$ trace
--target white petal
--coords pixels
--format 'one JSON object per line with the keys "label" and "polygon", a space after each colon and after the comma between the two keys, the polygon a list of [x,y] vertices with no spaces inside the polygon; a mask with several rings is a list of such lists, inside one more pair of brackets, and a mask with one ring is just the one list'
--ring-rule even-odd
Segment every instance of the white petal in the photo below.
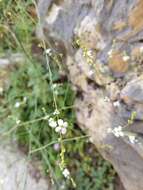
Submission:
{"label": "white petal", "polygon": [[122,130],[122,126],[118,126],[118,130],[121,131]]}
{"label": "white petal", "polygon": [[135,136],[131,135],[129,137],[130,142],[133,144],[135,143],[135,138],[136,140]]}
{"label": "white petal", "polygon": [[49,118],[49,121],[48,119],[49,123],[54,121],[54,119],[53,118]]}
{"label": "white petal", "polygon": [[64,123],[62,119],[58,119],[58,124],[59,126],[63,126]]}
{"label": "white petal", "polygon": [[112,133],[117,137],[120,137],[119,133],[117,132]]}
{"label": "white petal", "polygon": [[59,115],[60,114],[59,110],[56,109],[53,114],[54,115]]}
{"label": "white petal", "polygon": [[65,135],[67,131],[67,129],[66,128],[62,128],[61,131],[62,134]]}
{"label": "white petal", "polygon": [[59,126],[55,128],[55,130],[57,133],[61,132],[61,127]]}
{"label": "white petal", "polygon": [[121,131],[120,133],[119,131],[119,136],[122,137],[124,137],[124,133]]}
{"label": "white petal", "polygon": [[66,122],[64,122],[63,124],[63,128],[64,126],[65,128],[68,127],[68,123]]}
{"label": "white petal", "polygon": [[69,170],[67,168],[62,171],[64,172],[62,172],[65,178],[68,178],[70,174]]}
{"label": "white petal", "polygon": [[49,126],[53,128],[57,127],[57,125],[56,121],[51,121],[50,123],[49,121]]}

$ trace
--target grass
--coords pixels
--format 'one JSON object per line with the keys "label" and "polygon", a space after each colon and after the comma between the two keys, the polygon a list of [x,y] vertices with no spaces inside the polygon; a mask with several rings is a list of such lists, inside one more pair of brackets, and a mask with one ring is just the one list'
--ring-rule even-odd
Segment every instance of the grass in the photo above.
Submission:
{"label": "grass", "polygon": [[[48,48],[47,45],[37,41],[34,32],[36,27],[37,19],[34,8],[33,1],[29,0],[25,1],[19,0],[4,0],[0,2],[0,55],[2,56],[17,52],[24,54],[25,60],[20,67],[16,66],[16,70],[11,74],[10,78],[11,84],[8,90],[4,91],[2,105],[0,108],[0,113],[3,113],[2,119],[4,128],[0,127],[1,136],[10,136],[18,141],[20,147],[24,146],[29,157],[32,160],[34,156],[42,162],[44,174],[49,176],[57,189],[61,189],[70,190],[74,189],[81,190],[112,190],[114,187],[113,180],[114,182],[115,172],[109,163],[103,160],[94,147],[89,141],[87,135],[82,132],[76,124],[76,119],[74,109],[74,102],[76,94],[72,89],[71,85],[64,73],[64,69],[60,64],[60,58],[57,62],[53,57],[57,58],[58,56],[54,52],[51,57],[45,53],[45,48]],[[61,119],[68,123],[67,133],[65,135],[61,135],[52,128],[48,122],[49,118],[53,118],[55,121]],[[66,167],[71,173],[69,178],[65,179],[62,173]],[[59,115],[54,115],[55,109],[59,109]]]}

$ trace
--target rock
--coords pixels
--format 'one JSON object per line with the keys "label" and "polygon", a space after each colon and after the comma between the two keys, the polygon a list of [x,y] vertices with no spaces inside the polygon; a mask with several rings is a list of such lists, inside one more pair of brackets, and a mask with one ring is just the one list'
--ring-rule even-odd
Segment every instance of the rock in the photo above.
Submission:
{"label": "rock", "polygon": [[1,58],[0,61],[0,67],[3,68],[10,64],[10,61],[7,59]]}
{"label": "rock", "polygon": [[[89,134],[92,142],[93,142],[105,159],[109,160],[117,171],[126,190],[139,190],[143,189],[143,182],[142,178],[143,170],[143,144],[140,137],[134,144],[134,139],[137,135],[139,130],[141,131],[142,122],[141,118],[142,112],[143,95],[142,88],[142,79],[136,77],[142,75],[143,70],[142,63],[142,51],[132,54],[134,48],[141,46],[143,30],[143,18],[142,14],[143,0],[131,0],[127,1],[117,0],[69,0],[67,1],[43,0],[38,2],[39,14],[41,21],[41,25],[37,31],[38,37],[50,42],[53,48],[57,45],[56,50],[63,51],[65,56],[64,64],[67,66],[68,76],[76,90],[79,92],[76,101],[76,105],[77,121],[80,127]],[[126,127],[131,114],[135,109],[138,114],[133,124],[134,128],[135,137],[130,132],[132,125],[128,128]],[[87,58],[80,53],[86,51],[96,50],[96,56],[92,59],[92,64],[87,64]],[[127,130],[129,136],[125,135],[120,136],[110,133],[119,126]],[[76,39],[82,42],[76,47],[72,47]],[[114,101],[119,101],[120,105],[117,107],[114,106]]]}
{"label": "rock", "polygon": [[136,113],[136,117],[135,118],[139,120],[143,120],[143,77],[141,76],[136,79],[131,81],[132,82],[127,83],[127,84],[122,90],[120,96],[121,100],[123,100],[126,105],[127,103],[128,109],[129,110],[131,111],[129,112],[134,112]]}
{"label": "rock", "polygon": [[106,89],[108,93],[108,95],[112,101],[117,101],[119,98],[120,94],[120,90],[118,86],[114,83],[110,83],[112,84],[106,86]]}
{"label": "rock", "polygon": [[115,75],[119,76],[123,76],[128,70],[129,66],[128,60],[124,60],[125,55],[124,57],[121,53],[117,52],[113,52],[111,56],[109,58],[109,67],[114,74]]}
{"label": "rock", "polygon": [[[23,190],[21,189],[30,190],[50,190],[50,186],[48,184],[47,180],[43,177],[41,177],[40,171],[39,171],[34,167],[32,165],[26,158],[18,149],[16,146],[15,142],[12,142],[8,140],[1,139],[0,150],[0,189],[5,190]],[[38,178],[35,177],[37,176]]]}
{"label": "rock", "polygon": [[127,83],[127,85],[122,89],[121,94],[120,96],[123,101],[127,104],[129,105],[137,103],[139,103],[143,104],[143,76],[138,77],[137,79],[130,81],[132,82]]}
{"label": "rock", "polygon": [[24,57],[25,56],[19,53],[15,53],[15,54],[8,55],[4,57],[0,58],[0,70],[2,68],[6,68],[8,66],[12,65],[12,66],[18,63],[18,64],[23,63],[25,59]]}
{"label": "rock", "polygon": [[112,75],[108,67],[99,61],[97,60],[94,66],[95,70],[95,72],[94,79],[97,84],[101,86],[104,86],[112,82],[114,79],[112,76]]}
{"label": "rock", "polygon": [[[133,7],[131,12],[129,12],[128,20],[129,24],[129,27],[133,28],[132,29],[132,36],[136,34],[142,30],[143,22],[143,18],[142,20],[143,14],[142,10],[143,8],[143,2],[142,0],[138,0],[135,7]],[[131,37],[131,34],[130,35]]]}
{"label": "rock", "polygon": [[19,53],[16,53],[14,54],[0,58],[0,96],[3,95],[3,91],[8,88],[10,84],[9,77],[10,73],[17,64],[19,65],[23,63],[24,63],[25,59],[23,55]]}

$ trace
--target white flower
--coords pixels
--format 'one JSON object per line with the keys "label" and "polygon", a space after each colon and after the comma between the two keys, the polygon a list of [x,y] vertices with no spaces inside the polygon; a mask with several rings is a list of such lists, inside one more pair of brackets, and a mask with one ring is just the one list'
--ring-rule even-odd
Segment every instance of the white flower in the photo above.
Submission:
{"label": "white flower", "polygon": [[67,129],[65,128],[61,128],[61,134],[65,135],[67,131]]}
{"label": "white flower", "polygon": [[116,101],[113,103],[114,107],[119,107],[120,106],[120,102],[118,101]]}
{"label": "white flower", "polygon": [[15,108],[19,108],[20,106],[20,102],[16,102],[15,104]]}
{"label": "white flower", "polygon": [[56,128],[57,126],[57,122],[53,120],[54,121],[49,122],[49,126],[53,128]]}
{"label": "white flower", "polygon": [[66,122],[64,122],[63,125],[63,127],[67,128],[68,127],[68,123]]}
{"label": "white flower", "polygon": [[135,135],[129,135],[129,140],[133,145],[136,141],[136,139]]}
{"label": "white flower", "polygon": [[58,134],[59,132],[60,134],[62,127],[59,126],[55,128],[55,130]]}
{"label": "white flower", "polygon": [[49,118],[48,122],[49,120],[49,123],[55,120],[53,118]]}
{"label": "white flower", "polygon": [[49,118],[48,123],[49,121],[49,126],[53,128],[56,128],[57,127],[57,123],[53,118]]}
{"label": "white flower", "polygon": [[62,119],[58,119],[58,121],[57,121],[59,126],[63,126],[64,122]]}
{"label": "white flower", "polygon": [[123,61],[125,61],[125,62],[129,60],[130,58],[130,57],[126,55],[124,56],[123,57]]}
{"label": "white flower", "polygon": [[68,123],[63,121],[62,119],[58,119],[58,121],[57,121],[59,126],[64,127],[64,128],[68,127]]}
{"label": "white flower", "polygon": [[69,178],[70,174],[69,170],[66,168],[65,168],[62,173],[63,173],[63,174],[65,178]]}
{"label": "white flower", "polygon": [[59,143],[56,143],[56,145],[55,143],[53,147],[55,151],[59,151],[60,147]]}
{"label": "white flower", "polygon": [[118,128],[118,131],[122,131],[122,126],[118,126],[117,130]]}
{"label": "white flower", "polygon": [[[115,128],[113,129],[114,130],[110,129],[111,133],[115,134],[114,135],[114,136],[119,137],[123,137],[124,136],[124,132],[122,130],[122,126],[119,126]],[[109,130],[109,129],[108,128],[108,130]],[[108,131],[108,133],[109,133],[109,132]]]}
{"label": "white flower", "polygon": [[56,109],[53,113],[53,115],[59,115],[60,114],[59,110]]}
{"label": "white flower", "polygon": [[120,132],[116,132],[113,134],[117,137],[123,137],[124,135],[124,134],[121,130]]}
{"label": "white flower", "polygon": [[55,128],[55,132],[65,135],[63,134],[66,134],[67,130],[66,128],[68,127],[68,123],[63,121],[62,119],[58,119],[56,122],[53,118],[49,118],[48,122],[49,120],[49,126],[52,126],[50,127]]}

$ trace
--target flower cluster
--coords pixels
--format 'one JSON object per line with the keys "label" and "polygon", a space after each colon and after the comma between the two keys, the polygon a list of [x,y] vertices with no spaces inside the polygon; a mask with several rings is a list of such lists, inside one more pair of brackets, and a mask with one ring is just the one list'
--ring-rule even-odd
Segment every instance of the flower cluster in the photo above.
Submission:
{"label": "flower cluster", "polygon": [[61,119],[58,119],[57,121],[53,118],[49,118],[48,123],[49,121],[49,126],[55,129],[56,132],[64,135],[65,133],[66,135],[68,125],[69,124]]}
{"label": "flower cluster", "polygon": [[113,133],[115,135],[113,136],[119,137],[123,137],[124,135],[124,133],[121,126],[119,126],[113,129],[109,128],[108,131],[108,133]]}
{"label": "flower cluster", "polygon": [[130,142],[133,144],[137,142],[136,136],[134,135],[129,135],[128,137]]}
{"label": "flower cluster", "polygon": [[63,173],[63,174],[65,178],[69,178],[70,177],[70,173],[68,169],[66,168],[65,168],[62,173]]}
{"label": "flower cluster", "polygon": [[124,136],[128,138],[129,142],[133,144],[138,142],[137,138],[136,138],[135,134],[124,131],[123,132],[123,127],[121,126],[119,126],[113,129],[109,128],[108,127],[108,131],[106,132],[111,133],[116,137],[119,138],[120,137],[124,137]]}

